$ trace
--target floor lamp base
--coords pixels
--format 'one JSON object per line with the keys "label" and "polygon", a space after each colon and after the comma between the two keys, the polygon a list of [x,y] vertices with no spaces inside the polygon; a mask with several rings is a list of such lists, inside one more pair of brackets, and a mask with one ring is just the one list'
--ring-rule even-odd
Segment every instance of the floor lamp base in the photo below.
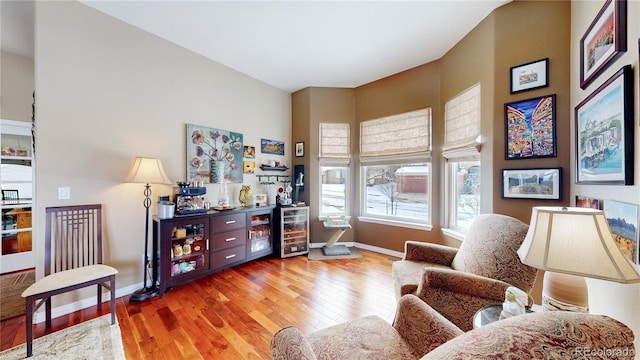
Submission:
{"label": "floor lamp base", "polygon": [[136,291],[132,294],[130,298],[130,302],[139,302],[148,300],[158,295],[159,291],[159,289],[155,286],[152,287],[144,288]]}

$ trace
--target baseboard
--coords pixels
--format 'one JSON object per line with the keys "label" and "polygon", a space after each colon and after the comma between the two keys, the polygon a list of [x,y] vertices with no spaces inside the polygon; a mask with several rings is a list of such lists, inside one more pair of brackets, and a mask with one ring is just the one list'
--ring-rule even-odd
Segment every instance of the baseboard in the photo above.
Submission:
{"label": "baseboard", "polygon": [[[371,251],[383,254],[400,258],[403,258],[404,254],[403,252],[399,252],[379,247],[361,243],[355,242],[338,242],[338,244],[343,245],[350,247],[362,248],[362,249]],[[326,241],[322,243],[310,243],[310,248],[321,248],[326,245]]]}

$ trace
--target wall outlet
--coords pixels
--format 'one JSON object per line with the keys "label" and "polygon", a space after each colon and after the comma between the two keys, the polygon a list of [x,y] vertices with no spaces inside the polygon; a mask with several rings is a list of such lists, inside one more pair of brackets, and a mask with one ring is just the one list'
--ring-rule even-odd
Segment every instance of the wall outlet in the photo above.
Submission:
{"label": "wall outlet", "polygon": [[70,199],[70,188],[68,187],[59,187],[58,190],[58,199],[61,200],[66,200]]}

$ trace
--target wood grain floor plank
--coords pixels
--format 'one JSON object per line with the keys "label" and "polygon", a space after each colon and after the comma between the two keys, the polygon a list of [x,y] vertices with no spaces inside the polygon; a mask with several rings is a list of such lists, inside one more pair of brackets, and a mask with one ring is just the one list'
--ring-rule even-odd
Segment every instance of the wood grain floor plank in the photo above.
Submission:
{"label": "wood grain floor plank", "polygon": [[[396,306],[391,278],[391,259],[386,255],[360,249],[363,258],[325,261],[309,261],[304,255],[285,259],[265,258],[237,266],[167,291],[162,299],[157,297],[145,302],[132,303],[125,297],[117,299],[117,315],[127,359],[139,360],[162,359],[202,359],[253,360],[270,358],[270,340],[273,334],[284,326],[293,325],[308,333],[342,322],[369,315],[377,315],[390,323],[394,318]],[[108,305],[100,311],[93,307],[54,319],[54,328],[44,330],[44,324],[38,324],[34,329],[37,337],[108,313]],[[2,350],[25,342],[24,315],[0,322],[0,345]]]}

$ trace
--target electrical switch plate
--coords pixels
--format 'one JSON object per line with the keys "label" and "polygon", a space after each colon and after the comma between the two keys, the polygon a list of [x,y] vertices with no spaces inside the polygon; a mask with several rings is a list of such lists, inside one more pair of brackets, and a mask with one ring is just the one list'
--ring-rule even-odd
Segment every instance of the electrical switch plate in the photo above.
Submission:
{"label": "electrical switch plate", "polygon": [[70,188],[68,187],[59,187],[58,190],[58,199],[61,200],[66,200],[70,199]]}

